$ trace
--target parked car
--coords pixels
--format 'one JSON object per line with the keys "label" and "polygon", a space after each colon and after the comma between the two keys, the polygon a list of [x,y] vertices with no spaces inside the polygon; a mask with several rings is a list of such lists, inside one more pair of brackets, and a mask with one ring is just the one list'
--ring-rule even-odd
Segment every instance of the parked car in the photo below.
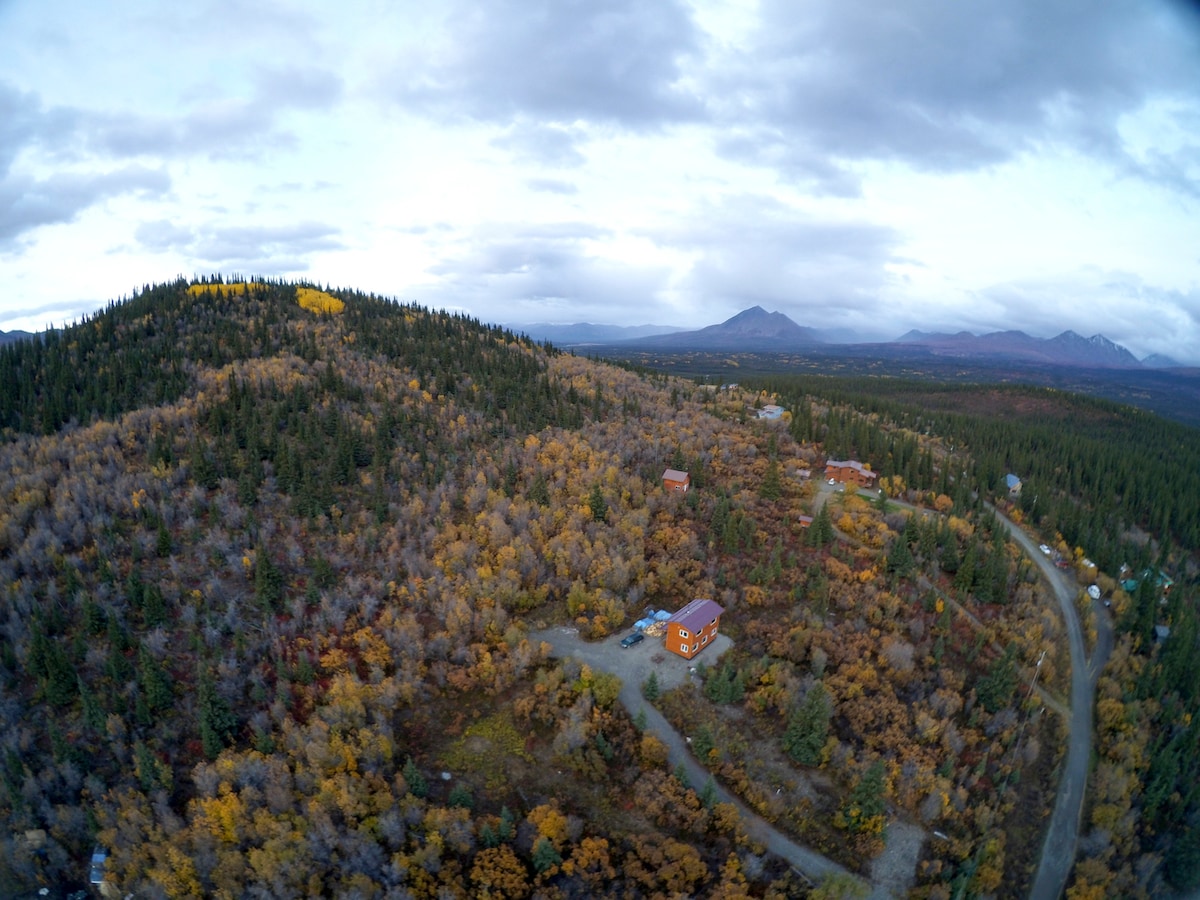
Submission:
{"label": "parked car", "polygon": [[623,648],[630,648],[641,642],[646,638],[642,633],[635,633],[627,636],[620,641],[620,646]]}
{"label": "parked car", "polygon": [[98,886],[104,884],[104,878],[107,858],[108,854],[106,849],[97,845],[93,850],[89,872],[89,880],[90,884]]}

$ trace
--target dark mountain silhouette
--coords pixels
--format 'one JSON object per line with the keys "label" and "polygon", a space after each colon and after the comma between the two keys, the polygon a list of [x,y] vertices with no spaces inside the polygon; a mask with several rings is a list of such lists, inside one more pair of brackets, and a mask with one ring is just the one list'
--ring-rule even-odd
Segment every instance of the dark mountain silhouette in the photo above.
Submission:
{"label": "dark mountain silhouette", "polygon": [[1149,368],[1182,368],[1184,365],[1168,355],[1154,353],[1147,356],[1141,360],[1142,366]]}
{"label": "dark mountain silhouette", "polygon": [[1099,368],[1140,368],[1142,364],[1125,348],[1098,334],[1087,339],[1070,330],[1048,339],[1035,338],[1019,330],[998,331],[978,336],[965,331],[953,334],[920,332],[913,329],[892,342],[893,346],[924,348],[932,355],[968,359],[1006,360],[1014,362]]}
{"label": "dark mountain silhouette", "polygon": [[724,322],[695,331],[686,331],[643,338],[625,343],[630,346],[642,348],[728,350],[759,352],[780,351],[825,344],[816,330],[799,325],[782,313],[765,311],[761,306],[755,306],[737,314]]}

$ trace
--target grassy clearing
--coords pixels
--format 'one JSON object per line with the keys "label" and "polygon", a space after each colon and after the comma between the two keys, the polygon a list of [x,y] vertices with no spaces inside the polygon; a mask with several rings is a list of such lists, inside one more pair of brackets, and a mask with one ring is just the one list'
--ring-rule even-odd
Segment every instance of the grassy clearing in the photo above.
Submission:
{"label": "grassy clearing", "polygon": [[515,759],[532,764],[534,757],[525,750],[525,739],[518,731],[507,708],[472,723],[441,752],[440,761],[450,771],[463,775],[493,791],[501,789],[508,783]]}

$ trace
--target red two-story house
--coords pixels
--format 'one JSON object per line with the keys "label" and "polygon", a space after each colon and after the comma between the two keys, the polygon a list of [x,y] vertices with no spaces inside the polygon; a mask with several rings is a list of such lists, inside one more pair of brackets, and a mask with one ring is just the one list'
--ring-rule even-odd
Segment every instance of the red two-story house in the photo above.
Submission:
{"label": "red two-story house", "polygon": [[688,659],[692,658],[712,642],[718,632],[720,619],[724,609],[711,599],[695,599],[672,615],[667,621],[667,629],[665,641],[666,648]]}

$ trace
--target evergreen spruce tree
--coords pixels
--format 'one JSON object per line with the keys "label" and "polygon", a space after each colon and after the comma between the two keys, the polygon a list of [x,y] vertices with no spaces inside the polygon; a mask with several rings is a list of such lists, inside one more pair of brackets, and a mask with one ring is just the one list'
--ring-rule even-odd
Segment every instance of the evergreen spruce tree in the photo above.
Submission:
{"label": "evergreen spruce tree", "polygon": [[594,521],[599,522],[604,522],[608,514],[608,506],[601,490],[600,483],[594,484],[587,501],[590,510]]}
{"label": "evergreen spruce tree", "polygon": [[715,748],[715,742],[711,730],[707,725],[701,725],[696,731],[692,738],[692,751],[698,760],[703,764],[708,765],[710,752]]}
{"label": "evergreen spruce tree", "polygon": [[49,641],[46,659],[46,674],[45,697],[50,704],[57,707],[64,707],[73,702],[77,693],[78,675],[62,647],[57,641]]}
{"label": "evergreen spruce tree", "polygon": [[651,671],[650,675],[643,684],[642,689],[643,696],[652,703],[656,702],[661,694],[661,690],[656,671]]}
{"label": "evergreen spruce tree", "polygon": [[448,796],[448,804],[452,807],[458,807],[470,810],[474,805],[474,799],[472,793],[467,785],[460,782],[453,787]]}
{"label": "evergreen spruce tree", "polygon": [[562,858],[548,838],[540,836],[533,846],[531,859],[535,869],[540,875],[562,864]]}
{"label": "evergreen spruce tree", "polygon": [[94,732],[99,733],[103,732],[105,726],[106,718],[104,711],[96,695],[87,685],[81,677],[77,676],[77,689],[80,697],[83,717],[86,726]]}
{"label": "evergreen spruce tree", "polygon": [[779,499],[783,492],[783,488],[779,460],[773,457],[768,463],[759,491],[759,496],[766,500],[773,501]]}
{"label": "evergreen spruce tree", "polygon": [[823,505],[817,513],[809,529],[810,540],[813,546],[822,547],[829,543],[834,538],[834,530],[832,520],[828,510],[827,505]]}
{"label": "evergreen spruce tree", "polygon": [[171,555],[173,547],[173,542],[170,533],[166,527],[164,522],[160,519],[157,527],[156,544],[156,553],[159,558],[166,558]]}
{"label": "evergreen spruce tree", "polygon": [[550,506],[550,499],[548,485],[544,474],[539,472],[535,477],[529,491],[529,496],[530,500],[542,507]]}
{"label": "evergreen spruce tree", "polygon": [[283,575],[270,558],[269,551],[265,548],[260,548],[256,556],[255,569],[255,598],[264,610],[278,610],[283,598]]}
{"label": "evergreen spruce tree", "polygon": [[975,584],[977,564],[979,553],[978,543],[973,539],[968,548],[957,571],[954,582],[955,589],[965,592],[969,592]]}
{"label": "evergreen spruce tree", "polygon": [[414,761],[410,755],[403,768],[402,773],[409,793],[418,798],[426,798],[428,791],[428,783],[417,767]]}
{"label": "evergreen spruce tree", "polygon": [[515,817],[507,805],[503,805],[500,814],[500,820],[497,831],[498,837],[503,841],[511,840],[515,837],[516,831],[516,822]]}
{"label": "evergreen spruce tree", "polygon": [[822,750],[827,739],[832,713],[832,700],[822,681],[818,681],[808,692],[804,700],[791,715],[783,740],[784,749],[794,759],[804,765],[813,766],[820,764]]}
{"label": "evergreen spruce tree", "polygon": [[884,813],[884,769],[882,761],[876,760],[861,777],[850,792],[847,802],[842,812],[849,830],[855,833],[872,830]]}
{"label": "evergreen spruce tree", "polygon": [[197,692],[201,741],[205,755],[211,760],[216,758],[231,738],[236,727],[237,721],[227,701],[218,694],[211,674],[206,669],[200,676]]}
{"label": "evergreen spruce tree", "polygon": [[160,664],[143,645],[139,650],[138,663],[139,686],[144,695],[149,709],[154,712],[166,710],[174,705],[174,693],[171,679]]}
{"label": "evergreen spruce tree", "polygon": [[957,546],[957,542],[951,537],[948,541],[943,544],[940,556],[940,564],[942,569],[945,573],[953,575],[958,572],[961,566],[961,562]]}
{"label": "evergreen spruce tree", "polygon": [[1011,702],[1018,680],[1014,661],[1015,655],[1015,646],[1010,644],[999,658],[995,660],[989,668],[987,675],[979,679],[976,685],[976,693],[980,703],[991,713],[997,712]]}
{"label": "evergreen spruce tree", "polygon": [[160,587],[153,582],[144,586],[143,594],[142,609],[143,622],[146,628],[152,630],[166,623],[167,618],[167,610],[165,598]]}

